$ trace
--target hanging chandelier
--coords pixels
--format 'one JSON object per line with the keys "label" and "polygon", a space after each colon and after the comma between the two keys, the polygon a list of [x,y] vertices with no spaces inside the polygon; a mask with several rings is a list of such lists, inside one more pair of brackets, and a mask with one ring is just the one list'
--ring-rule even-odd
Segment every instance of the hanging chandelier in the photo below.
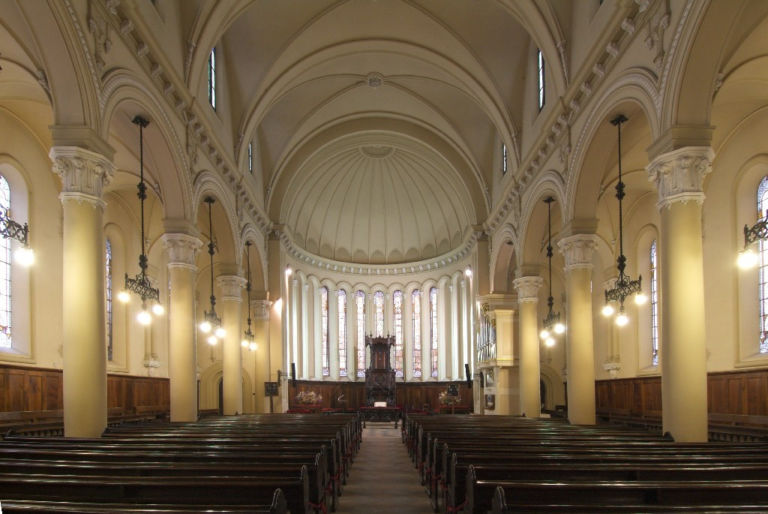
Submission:
{"label": "hanging chandelier", "polygon": [[242,348],[247,348],[251,351],[255,351],[258,347],[255,341],[255,337],[251,329],[251,291],[250,255],[249,254],[251,243],[250,241],[246,241],[247,278],[246,289],[247,295],[248,309],[247,328],[244,332],[244,336],[241,342]]}
{"label": "hanging chandelier", "polygon": [[548,214],[548,237],[547,252],[549,280],[549,294],[547,302],[548,306],[548,314],[543,321],[543,328],[539,335],[546,346],[551,347],[555,345],[555,340],[552,334],[563,334],[565,331],[565,326],[561,321],[561,317],[560,312],[553,312],[554,302],[552,292],[552,265],[553,249],[551,243],[551,203],[555,201],[553,197],[548,197],[543,200],[547,204]]}
{"label": "hanging chandelier", "polygon": [[[137,195],[140,200],[141,224],[141,253],[139,257],[140,272],[132,278],[125,274],[125,289],[118,294],[118,299],[124,303],[130,302],[130,292],[138,295],[141,299],[141,309],[137,316],[137,321],[143,325],[149,325],[152,321],[152,315],[161,316],[166,311],[160,302],[158,288],[154,288],[146,274],[148,260],[145,251],[144,203],[147,197],[143,171],[143,129],[148,126],[149,120],[137,114],[131,122],[139,126],[140,144],[140,181],[137,187],[138,191]],[[151,314],[147,306],[148,301],[152,301]]]}
{"label": "hanging chandelier", "polygon": [[203,200],[208,204],[209,230],[210,237],[208,247],[208,251],[210,258],[210,285],[211,289],[210,302],[210,311],[204,311],[204,320],[200,323],[199,328],[203,333],[208,334],[207,341],[209,345],[213,346],[217,344],[219,339],[224,339],[226,332],[222,325],[221,320],[216,313],[215,308],[216,298],[214,292],[213,258],[216,248],[212,225],[212,205],[216,200],[212,197],[208,196]]}
{"label": "hanging chandelier", "polygon": [[642,306],[647,300],[647,296],[642,293],[641,276],[636,280],[632,280],[625,272],[626,264],[626,258],[623,252],[623,222],[622,201],[625,195],[625,185],[622,179],[621,148],[621,124],[629,120],[622,114],[618,114],[610,123],[617,127],[618,137],[618,182],[616,186],[616,197],[619,203],[619,244],[620,254],[617,260],[618,277],[614,287],[605,291],[605,304],[602,310],[603,316],[610,317],[617,311],[611,302],[617,302],[619,306],[615,322],[620,327],[627,325],[629,319],[625,312],[624,303],[628,296],[635,294],[635,303]]}

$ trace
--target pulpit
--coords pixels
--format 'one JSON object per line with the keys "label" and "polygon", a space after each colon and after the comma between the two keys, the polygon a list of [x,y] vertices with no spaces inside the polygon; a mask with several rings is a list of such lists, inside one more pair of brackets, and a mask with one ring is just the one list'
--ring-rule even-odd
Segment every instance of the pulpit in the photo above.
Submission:
{"label": "pulpit", "polygon": [[366,336],[366,346],[370,348],[370,362],[366,372],[365,389],[366,387],[365,407],[361,408],[361,413],[364,421],[394,421],[396,428],[400,415],[400,411],[397,407],[395,390],[396,384],[395,373],[391,365],[391,350],[395,343],[395,336],[381,337]]}

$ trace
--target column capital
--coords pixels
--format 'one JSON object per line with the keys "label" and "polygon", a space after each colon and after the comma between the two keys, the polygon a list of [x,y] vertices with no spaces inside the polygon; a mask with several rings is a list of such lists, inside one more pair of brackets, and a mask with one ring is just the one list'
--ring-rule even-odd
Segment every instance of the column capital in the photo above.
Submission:
{"label": "column capital", "polygon": [[533,303],[538,302],[538,291],[543,286],[544,280],[538,276],[525,276],[513,280],[513,284],[518,293],[518,303],[525,303],[530,302]]}
{"label": "column capital", "polygon": [[202,241],[196,237],[187,234],[179,233],[164,233],[161,238],[168,257],[168,268],[185,268],[193,271],[197,271],[196,260],[197,253],[202,246]]}
{"label": "column capital", "polygon": [[114,174],[114,164],[104,155],[76,146],[53,146],[49,153],[52,163],[53,172],[59,175],[62,181],[62,192],[59,197],[62,201],[71,199],[79,201],[86,201],[99,206],[105,205],[102,199],[103,187],[108,184]]}
{"label": "column capital", "polygon": [[246,279],[238,275],[221,275],[216,278],[216,284],[219,288],[221,292],[222,301],[242,302],[242,290],[246,284]]}
{"label": "column capital", "polygon": [[577,269],[592,269],[592,255],[597,245],[598,237],[594,234],[576,234],[558,240],[558,247],[565,260],[565,270],[569,271]]}
{"label": "column capital", "polygon": [[259,320],[269,320],[270,309],[272,302],[268,300],[262,299],[260,300],[251,300],[251,307],[253,310],[253,315],[254,319]]}
{"label": "column capital", "polygon": [[700,204],[704,201],[703,184],[704,176],[711,171],[711,165],[714,158],[714,150],[708,146],[689,146],[658,155],[646,168],[649,175],[649,180],[655,182],[658,192],[657,208],[661,209],[677,202],[683,202],[694,201]]}

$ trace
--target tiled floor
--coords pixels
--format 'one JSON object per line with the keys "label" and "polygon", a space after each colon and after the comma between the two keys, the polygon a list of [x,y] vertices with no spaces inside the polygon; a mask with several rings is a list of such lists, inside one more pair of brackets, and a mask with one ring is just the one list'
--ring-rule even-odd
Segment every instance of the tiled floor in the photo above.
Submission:
{"label": "tiled floor", "polygon": [[424,487],[420,485],[418,475],[400,438],[400,429],[394,429],[392,423],[367,423],[363,436],[363,441],[359,452],[351,468],[348,481],[339,500],[338,514],[431,514],[432,510]]}

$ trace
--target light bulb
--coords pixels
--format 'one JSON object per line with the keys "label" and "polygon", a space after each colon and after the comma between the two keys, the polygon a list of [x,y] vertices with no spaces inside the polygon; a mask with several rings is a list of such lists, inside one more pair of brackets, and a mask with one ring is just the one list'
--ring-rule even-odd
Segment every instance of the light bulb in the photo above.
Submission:
{"label": "light bulb", "polygon": [[291,267],[289,265],[287,268],[286,266],[285,272],[286,276],[290,276],[291,275],[293,271]]}
{"label": "light bulb", "polygon": [[548,347],[553,347],[555,344],[555,339],[551,337],[548,337],[544,342],[545,346]]}
{"label": "light bulb", "polygon": [[147,310],[143,309],[137,314],[137,320],[140,324],[145,325],[145,326],[150,324],[152,320],[151,314],[147,311]]}
{"label": "light bulb", "polygon": [[214,346],[217,344],[218,340],[216,336],[214,335],[210,335],[207,339],[208,344],[212,346]]}
{"label": "light bulb", "polygon": [[247,339],[243,339],[241,342],[241,346],[244,348],[247,348],[249,345],[249,341]]}
{"label": "light bulb", "polygon": [[252,351],[253,351],[257,350],[258,346],[259,345],[255,342],[250,342],[249,345],[249,350]]}
{"label": "light bulb", "polygon": [[217,327],[214,332],[215,336],[218,338],[223,339],[226,335],[226,330],[222,327]]}
{"label": "light bulb", "polygon": [[554,328],[554,332],[557,334],[563,334],[565,331],[565,326],[563,323],[559,323],[559,322],[555,324]]}
{"label": "light bulb", "polygon": [[31,248],[25,247],[19,247],[14,253],[14,258],[15,262],[24,267],[28,267],[34,264],[35,258],[34,252]]}
{"label": "light bulb", "polygon": [[211,323],[209,321],[205,320],[206,321],[201,322],[199,326],[200,330],[204,333],[208,333],[211,331],[212,327]]}
{"label": "light bulb", "polygon": [[604,305],[604,306],[601,311],[602,313],[605,317],[609,317],[613,315],[615,311],[613,307],[609,304]]}
{"label": "light bulb", "polygon": [[472,271],[471,267],[467,266],[467,268],[465,270],[465,274],[467,277],[471,277],[472,275]]}
{"label": "light bulb", "polygon": [[641,292],[636,294],[634,300],[636,305],[642,305],[646,303],[648,299],[647,295]]}
{"label": "light bulb", "polygon": [[622,311],[616,318],[616,322],[617,326],[622,327],[628,324],[629,320],[628,316],[624,313]]}
{"label": "light bulb", "polygon": [[748,269],[752,268],[756,266],[758,262],[758,254],[751,249],[747,249],[739,253],[737,261],[738,266],[742,269]]}
{"label": "light bulb", "polygon": [[122,303],[126,303],[130,302],[130,295],[127,291],[123,290],[122,290],[117,294],[118,300]]}
{"label": "light bulb", "polygon": [[153,305],[152,310],[155,315],[160,316],[164,315],[165,311],[165,310],[162,304],[157,303]]}
{"label": "light bulb", "polygon": [[542,329],[540,333],[540,338],[544,340],[545,340],[550,337],[550,334],[548,330],[546,329]]}

